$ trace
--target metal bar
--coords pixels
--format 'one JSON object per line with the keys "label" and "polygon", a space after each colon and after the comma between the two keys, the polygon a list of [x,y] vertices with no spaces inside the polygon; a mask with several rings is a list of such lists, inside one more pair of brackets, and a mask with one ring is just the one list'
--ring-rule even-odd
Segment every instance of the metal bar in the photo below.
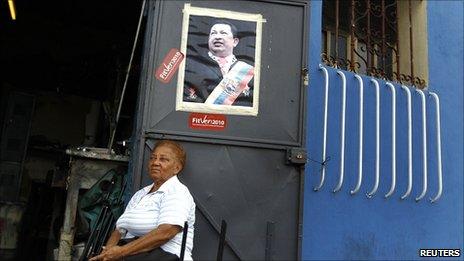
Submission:
{"label": "metal bar", "polygon": [[106,238],[110,230],[112,224],[113,218],[111,207],[110,197],[115,185],[115,180],[117,173],[111,179],[110,186],[106,192],[105,197],[103,201],[103,207],[105,210],[103,213],[103,218],[100,224],[95,224],[99,226],[96,228],[97,232],[95,242],[92,248],[92,256],[100,253],[102,249],[103,244],[106,242]]}
{"label": "metal bar", "polygon": [[396,92],[394,87],[391,83],[387,82],[386,85],[390,88],[392,95],[392,104],[391,102],[392,110],[392,176],[392,181],[390,189],[385,196],[385,198],[387,198],[391,196],[394,192],[396,187]]}
{"label": "metal bar", "polygon": [[[196,206],[199,211],[206,219],[210,224],[214,230],[218,233],[221,231],[213,216],[199,200],[191,190],[191,194],[196,204]],[[232,251],[237,257],[239,260],[243,260],[242,256],[243,256],[239,250],[230,239],[225,236],[225,240],[227,244]]]}
{"label": "metal bar", "polygon": [[354,71],[355,69],[355,60],[354,56],[355,42],[355,33],[354,33],[356,25],[355,24],[355,17],[354,19],[355,13],[355,0],[351,0],[351,13],[350,32],[350,43],[351,47],[350,52],[350,61],[351,59],[350,66],[350,71]]}
{"label": "metal bar", "polygon": [[221,225],[220,236],[219,240],[217,256],[216,260],[218,261],[222,261],[225,242],[225,237],[227,229],[227,224],[224,219],[223,221],[222,219]]}
{"label": "metal bar", "polygon": [[99,242],[98,242],[101,237],[102,233],[103,233],[102,230],[104,230],[104,225],[107,218],[108,208],[110,208],[106,205],[101,209],[103,210],[102,214],[102,218],[98,224],[96,222],[95,233],[96,233],[95,236],[94,240],[91,245],[89,249],[90,249],[90,257],[95,256],[93,255],[99,254],[98,250],[99,246]]}
{"label": "metal bar", "polygon": [[412,112],[411,97],[411,93],[409,89],[409,88],[402,84],[401,88],[406,92],[407,98],[407,104],[408,126],[408,184],[407,189],[405,193],[401,198],[403,200],[410,195],[411,191],[412,191],[413,175],[412,166],[413,168],[412,159]]}
{"label": "metal bar", "polygon": [[142,5],[135,37],[129,62],[125,77],[125,79],[123,87],[121,94],[121,98],[119,102],[118,108],[114,123],[114,127],[110,135],[110,138],[108,146],[108,153],[111,153],[112,146],[114,141],[116,131],[119,120],[120,114],[122,107],[123,102],[126,88],[129,77],[129,75],[132,65],[133,58],[135,53],[135,50],[137,45],[139,33],[141,28],[141,24],[145,8],[146,0],[144,0],[142,4]]}
{"label": "metal bar", "polygon": [[335,5],[336,3],[335,12],[335,53],[334,58],[335,68],[339,68],[338,63],[338,48],[339,42],[338,44],[339,34],[339,4],[340,4],[339,0],[336,0]]}
{"label": "metal bar", "polygon": [[97,249],[96,253],[101,253],[103,245],[106,243],[107,238],[110,232],[110,231],[114,230],[113,222],[114,222],[112,214],[111,209],[110,209],[107,215],[104,220],[103,227],[103,228],[101,231],[101,233],[97,241],[97,245],[96,249]]}
{"label": "metal bar", "polygon": [[[142,177],[144,169],[145,166],[143,165],[144,161],[144,157],[146,146],[146,138],[142,135],[139,136],[139,141],[135,140],[133,149],[134,153],[133,157],[134,161],[132,164],[135,165],[132,169],[132,185],[129,191],[135,191],[139,190],[142,184]],[[130,163],[129,166],[131,165]],[[139,174],[134,174],[137,173]]]}
{"label": "metal bar", "polygon": [[255,139],[249,138],[218,135],[214,135],[207,133],[195,133],[184,131],[175,131],[164,129],[158,129],[154,130],[149,130],[145,131],[144,138],[163,139],[172,139],[190,141],[203,142],[211,144],[222,145],[232,145],[256,148],[282,149],[286,149],[289,147],[299,147],[303,146],[300,142],[296,142],[278,141],[267,139]]}
{"label": "metal bar", "polygon": [[[309,85],[309,80],[308,67],[309,69],[308,60],[308,50],[310,45],[309,42],[309,24],[308,20],[309,16],[309,3],[302,3],[303,11],[304,9],[303,24],[302,22],[303,28],[303,48],[301,48],[302,52],[301,59],[302,68],[306,71],[304,76],[307,76],[307,83],[305,86],[305,81],[302,77],[300,80],[300,96],[301,101],[306,101],[307,92],[307,88]],[[300,102],[299,109],[300,116],[298,119],[299,126],[307,126],[306,123],[307,102]],[[306,142],[306,132],[305,128],[301,127],[298,130],[298,141],[300,141],[301,147],[305,146]],[[297,244],[300,244],[301,240],[299,240]],[[299,255],[301,252],[299,250]]]}
{"label": "metal bar", "polygon": [[95,223],[97,227],[91,228],[91,232],[86,243],[82,254],[79,260],[82,261],[89,257],[89,252],[91,251],[91,247],[94,245],[97,229],[96,229],[99,224],[100,224],[103,217],[103,212],[105,208],[104,206],[100,211]]}
{"label": "metal bar", "polygon": [[[307,0],[306,1],[304,0],[265,0],[265,2],[280,4],[283,4],[293,6],[297,6],[299,7],[305,5]],[[169,3],[172,0],[168,0]]]}
{"label": "metal bar", "polygon": [[372,59],[370,51],[371,49],[371,16],[371,4],[370,0],[367,0],[367,45],[366,49],[367,55],[367,62],[366,73],[367,75],[371,75],[371,69]]}
{"label": "metal bar", "polygon": [[423,91],[419,89],[415,90],[420,94],[422,102],[422,138],[423,152],[422,156],[423,164],[423,185],[421,194],[414,200],[419,201],[425,196],[425,195],[427,191],[427,145],[426,118],[426,102],[425,95]]}
{"label": "metal bar", "polygon": [[179,261],[183,261],[184,259],[186,245],[188,230],[188,223],[186,220],[184,223],[182,239],[181,246],[181,250],[180,254]]}
{"label": "metal bar", "polygon": [[413,37],[412,18],[412,11],[411,0],[408,0],[409,10],[409,27],[410,45],[410,57],[411,81],[411,85],[414,85],[414,77],[415,79],[414,72],[414,65],[413,46]]}
{"label": "metal bar", "polygon": [[399,6],[398,0],[396,0],[396,12],[395,16],[396,22],[396,45],[397,43],[396,52],[396,56],[397,72],[398,82],[402,82],[401,81],[400,73],[401,75],[400,66],[400,43],[399,30],[398,11],[398,4]]}
{"label": "metal bar", "polygon": [[376,193],[378,189],[379,185],[380,171],[380,121],[380,102],[379,85],[378,81],[373,78],[372,77],[371,82],[374,84],[376,92],[376,148],[375,169],[375,179],[374,186],[371,191],[366,194],[367,198],[372,198]]}
{"label": "metal bar", "polygon": [[386,40],[385,23],[386,19],[385,0],[383,0],[381,1],[382,9],[382,69],[384,72],[386,77],[386,43],[385,45]]}
{"label": "metal bar", "polygon": [[[299,185],[298,208],[298,221],[297,256],[297,260],[302,260],[302,251],[303,247],[302,246],[303,231],[302,224],[303,220],[304,192],[305,177],[303,168],[298,168]],[[309,23],[310,3],[306,2],[302,4],[304,9],[303,24],[303,32],[304,46],[302,49],[301,63],[303,64],[303,68],[308,68],[308,51],[310,47],[309,34]],[[301,145],[306,144],[306,129],[302,127],[298,128],[299,138]],[[307,102],[302,102],[300,106],[300,115],[306,115],[307,109]],[[300,88],[300,93],[303,101],[306,101],[307,93],[307,88]],[[306,126],[307,117],[299,117],[301,126]],[[302,87],[308,87],[304,86],[304,80]]]}
{"label": "metal bar", "polygon": [[337,73],[341,78],[342,80],[342,98],[341,119],[341,129],[340,136],[341,140],[340,147],[340,170],[339,181],[336,187],[337,188],[334,188],[333,192],[335,192],[339,191],[343,183],[344,175],[344,162],[345,140],[345,127],[346,105],[346,79],[345,75],[342,71],[338,70]]}
{"label": "metal bar", "polygon": [[321,178],[318,186],[314,188],[314,191],[318,191],[323,186],[325,178],[326,166],[326,157],[327,135],[327,129],[328,107],[328,102],[329,80],[328,73],[327,69],[322,66],[322,64],[319,64],[320,71],[321,69],[324,73],[325,85],[324,109],[324,113],[323,134],[323,141],[322,162],[322,167]]}
{"label": "metal bar", "polygon": [[430,198],[430,202],[433,203],[440,199],[443,190],[442,175],[442,168],[441,147],[441,134],[440,113],[440,105],[439,98],[437,94],[433,92],[429,92],[429,96],[430,95],[434,98],[436,107],[436,137],[437,153],[438,175],[438,190],[436,195],[432,198]]}
{"label": "metal bar", "polygon": [[275,223],[273,222],[269,222],[268,220],[267,224],[266,235],[266,242],[265,255],[265,259],[266,261],[271,260],[273,244],[273,240],[275,231]]}
{"label": "metal bar", "polygon": [[358,177],[356,187],[350,192],[352,196],[353,195],[356,194],[359,190],[361,186],[363,177],[363,83],[362,79],[359,75],[355,75],[356,80],[357,78],[359,89],[359,126],[359,134],[358,165]]}

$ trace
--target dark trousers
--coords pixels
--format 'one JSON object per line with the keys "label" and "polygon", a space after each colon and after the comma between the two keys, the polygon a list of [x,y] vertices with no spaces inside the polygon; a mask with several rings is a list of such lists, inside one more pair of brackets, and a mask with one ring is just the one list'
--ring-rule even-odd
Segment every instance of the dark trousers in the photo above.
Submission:
{"label": "dark trousers", "polygon": [[[123,260],[128,261],[178,261],[179,259],[177,255],[167,252],[162,249],[158,247],[150,251],[141,253],[139,254],[128,256],[123,258]],[[123,239],[118,242],[118,245],[122,246],[132,241],[138,239],[136,238],[133,238],[129,239]]]}

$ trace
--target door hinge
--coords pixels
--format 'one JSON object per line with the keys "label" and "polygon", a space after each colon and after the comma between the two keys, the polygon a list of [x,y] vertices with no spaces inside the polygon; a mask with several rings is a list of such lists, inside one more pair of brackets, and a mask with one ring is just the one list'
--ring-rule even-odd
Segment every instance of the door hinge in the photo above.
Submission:
{"label": "door hinge", "polygon": [[303,148],[289,148],[287,149],[286,158],[286,164],[289,164],[302,165],[306,164],[307,158],[307,153],[305,149]]}

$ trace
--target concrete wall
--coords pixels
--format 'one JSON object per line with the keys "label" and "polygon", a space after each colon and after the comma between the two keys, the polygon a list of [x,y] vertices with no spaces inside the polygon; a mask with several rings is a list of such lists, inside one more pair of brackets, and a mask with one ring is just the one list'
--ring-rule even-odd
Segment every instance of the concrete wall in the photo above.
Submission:
{"label": "concrete wall", "polygon": [[[329,69],[330,86],[327,155],[331,159],[326,163],[327,170],[325,184],[320,191],[314,193],[313,188],[320,182],[321,164],[311,161],[307,164],[305,182],[302,260],[336,259],[419,259],[419,248],[462,248],[463,244],[463,86],[463,1],[428,1],[427,6],[429,65],[429,90],[437,93],[441,99],[441,112],[443,172],[443,197],[434,205],[428,200],[437,193],[437,157],[435,122],[435,108],[431,98],[427,96],[428,193],[419,203],[414,200],[422,191],[423,180],[421,98],[416,92],[412,92],[413,110],[413,187],[411,195],[404,200],[400,199],[407,187],[407,120],[405,92],[396,83],[397,103],[397,176],[395,193],[387,200],[384,196],[391,186],[391,94],[384,81],[380,81],[381,135],[380,185],[377,194],[369,200],[365,194],[373,188],[375,168],[375,90],[369,78],[363,76],[364,86],[364,128],[363,181],[359,193],[350,196],[350,192],[355,186],[358,173],[358,116],[359,106],[358,84],[352,73],[345,72],[347,80],[345,179],[341,190],[336,193],[331,192],[338,181],[340,162],[340,123],[341,81],[335,70]],[[310,84],[308,94],[307,142],[308,156],[313,160],[322,161],[324,77],[319,69],[321,44],[321,1],[311,1],[310,34]]]}

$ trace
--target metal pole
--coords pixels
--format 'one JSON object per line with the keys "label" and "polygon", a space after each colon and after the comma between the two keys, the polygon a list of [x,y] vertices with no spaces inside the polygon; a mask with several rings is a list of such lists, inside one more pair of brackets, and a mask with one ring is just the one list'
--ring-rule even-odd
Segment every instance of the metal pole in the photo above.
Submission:
{"label": "metal pole", "polygon": [[422,102],[422,144],[423,152],[422,150],[423,181],[422,191],[420,195],[416,197],[415,201],[419,201],[426,195],[427,189],[427,133],[426,128],[427,130],[426,114],[427,116],[426,107],[426,100],[424,92],[422,90],[416,89],[416,91],[420,94]]}
{"label": "metal pole", "polygon": [[314,188],[314,191],[317,191],[323,186],[325,178],[326,167],[325,163],[326,159],[326,155],[327,135],[327,130],[328,108],[328,104],[329,78],[327,69],[320,64],[319,65],[319,69],[323,71],[324,75],[325,83],[324,110],[323,136],[322,161],[323,162],[322,166],[322,170],[320,182],[318,186]]}
{"label": "metal pole", "polygon": [[413,176],[413,171],[412,166],[413,168],[412,155],[412,107],[411,94],[409,88],[402,84],[401,88],[406,92],[407,98],[407,104],[408,126],[408,184],[407,189],[405,193],[400,199],[404,199],[409,196],[412,190]]}
{"label": "metal pole", "polygon": [[186,221],[185,220],[184,224],[182,240],[181,245],[181,250],[180,254],[179,261],[184,261],[184,257],[185,253],[186,244],[188,233],[188,222]]}
{"label": "metal pole", "polygon": [[372,75],[372,63],[371,48],[373,48],[373,46],[371,46],[371,4],[370,0],[367,0],[367,45],[366,49],[367,55],[367,61],[366,74],[368,75]]}
{"label": "metal pole", "polygon": [[141,10],[139,18],[138,24],[134,41],[130,58],[129,64],[125,75],[125,79],[123,87],[121,94],[121,98],[119,102],[118,108],[116,116],[114,123],[114,127],[110,135],[110,138],[108,146],[108,153],[111,153],[111,150],[114,140],[117,127],[123,102],[129,76],[130,71],[132,66],[133,56],[134,58],[135,49],[137,45],[138,39],[139,34],[144,11],[146,2],[146,0],[144,0],[142,4]]}
{"label": "metal pole", "polygon": [[223,257],[223,254],[225,242],[225,237],[227,229],[227,224],[225,220],[222,220],[221,227],[219,242],[217,256],[217,261],[222,261]]}
{"label": "metal pole", "polygon": [[339,0],[336,0],[335,15],[335,28],[336,26],[335,35],[335,54],[334,56],[335,68],[339,68],[338,63],[338,48],[339,42],[338,44],[339,32]]}
{"label": "metal pole", "polygon": [[387,82],[386,84],[390,89],[392,96],[391,104],[392,110],[392,152],[391,177],[392,181],[390,189],[386,195],[385,194],[385,198],[387,198],[391,196],[394,192],[396,187],[396,93],[395,88],[392,84]]}
{"label": "metal pole", "polygon": [[395,18],[396,22],[396,42],[397,46],[396,49],[397,49],[396,56],[396,62],[398,82],[401,82],[401,78],[400,73],[401,75],[400,68],[400,44],[399,31],[399,27],[398,10],[399,5],[397,0],[396,2],[396,14]]}
{"label": "metal pole", "polygon": [[414,85],[414,77],[415,79],[414,72],[414,64],[413,47],[413,43],[414,45],[413,38],[412,19],[412,11],[411,0],[409,0],[408,5],[409,3],[409,27],[410,45],[410,60],[411,78],[411,85]]}
{"label": "metal pole", "polygon": [[355,4],[354,0],[351,0],[351,16],[350,35],[350,61],[351,59],[350,67],[350,71],[355,71],[355,60],[354,56],[355,42],[355,33],[354,33],[356,25],[355,24],[355,18],[354,20],[355,12]]}
{"label": "metal pole", "polygon": [[442,173],[441,142],[441,135],[440,114],[440,107],[439,98],[437,94],[433,92],[429,92],[430,95],[434,98],[436,107],[436,140],[437,152],[438,182],[438,191],[436,195],[432,198],[430,198],[430,202],[433,203],[435,202],[441,197],[443,189]]}
{"label": "metal pole", "polygon": [[344,177],[344,169],[345,137],[345,131],[346,109],[346,77],[344,73],[338,69],[337,74],[341,77],[342,81],[342,94],[341,115],[341,123],[340,140],[341,138],[340,145],[340,164],[339,181],[337,185],[332,192],[336,192],[340,190],[343,183]]}
{"label": "metal pole", "polygon": [[357,79],[359,87],[359,121],[358,125],[359,129],[359,138],[358,159],[358,178],[357,183],[354,189],[350,191],[351,195],[353,195],[357,193],[361,187],[363,175],[363,83],[362,78],[358,75],[356,73],[355,78]]}
{"label": "metal pole", "polygon": [[380,173],[380,101],[379,84],[377,80],[373,78],[372,77],[371,82],[374,83],[374,84],[376,92],[376,125],[375,123],[376,129],[376,149],[375,170],[375,181],[374,186],[371,191],[366,194],[368,198],[372,198],[378,190]]}

